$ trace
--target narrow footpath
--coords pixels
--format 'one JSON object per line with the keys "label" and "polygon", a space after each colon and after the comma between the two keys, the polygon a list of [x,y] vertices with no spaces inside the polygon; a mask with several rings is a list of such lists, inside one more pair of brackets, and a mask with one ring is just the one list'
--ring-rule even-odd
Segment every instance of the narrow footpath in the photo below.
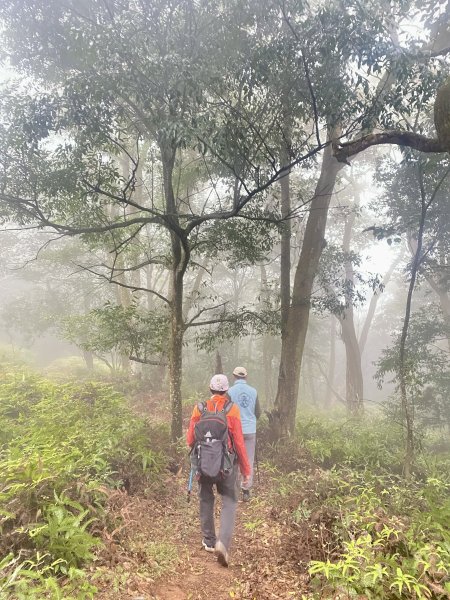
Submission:
{"label": "narrow footpath", "polygon": [[229,569],[219,566],[214,555],[202,550],[198,513],[198,491],[193,491],[191,501],[187,503],[186,474],[167,476],[162,489],[153,498],[123,497],[124,506],[118,509],[127,524],[111,544],[113,557],[110,568],[98,567],[95,576],[99,592],[95,598],[99,600],[209,600],[223,600],[233,598],[244,600],[286,599],[299,598],[306,590],[308,576],[298,562],[299,543],[292,534],[292,526],[282,520],[274,504],[274,496],[270,492],[270,479],[265,477],[262,485],[258,486],[251,501],[247,503],[239,502],[236,527]]}

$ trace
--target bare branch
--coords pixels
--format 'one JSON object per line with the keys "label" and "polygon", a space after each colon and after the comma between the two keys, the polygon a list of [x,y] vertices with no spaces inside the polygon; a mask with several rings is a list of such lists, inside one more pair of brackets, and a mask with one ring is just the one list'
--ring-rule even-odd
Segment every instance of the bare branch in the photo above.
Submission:
{"label": "bare branch", "polygon": [[161,360],[153,359],[141,358],[133,355],[129,355],[129,360],[142,364],[158,366],[167,366],[167,361],[166,361],[162,359]]}
{"label": "bare branch", "polygon": [[195,325],[195,321],[204,313],[208,311],[217,309],[224,306],[229,303],[226,301],[218,305],[211,307],[207,307],[199,310],[196,315],[193,316],[185,325],[186,328],[190,326]]}
{"label": "bare branch", "polygon": [[89,267],[83,266],[85,265],[77,265],[81,270],[86,271],[100,278],[124,288],[129,289],[134,292],[141,291],[155,295],[163,301],[170,306],[171,304],[170,300],[155,290],[143,287],[129,285],[118,281],[113,278],[114,268],[111,272],[111,274],[109,277]]}

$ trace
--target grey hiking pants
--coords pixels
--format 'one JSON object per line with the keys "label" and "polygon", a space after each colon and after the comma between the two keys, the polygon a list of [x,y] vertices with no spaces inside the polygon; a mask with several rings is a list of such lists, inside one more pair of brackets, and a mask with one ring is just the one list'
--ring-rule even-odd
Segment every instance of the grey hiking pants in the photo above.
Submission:
{"label": "grey hiking pants", "polygon": [[254,463],[256,444],[256,433],[254,434],[244,434],[244,441],[248,458],[250,464],[251,470],[250,478],[248,484],[244,486],[241,483],[241,489],[250,490],[253,485],[254,467]]}
{"label": "grey hiking pants", "polygon": [[230,546],[232,536],[234,528],[238,496],[236,486],[236,481],[238,466],[234,465],[232,473],[222,481],[215,484],[207,482],[199,482],[200,512],[201,529],[204,541],[209,547],[214,547],[217,541],[215,529],[214,516],[214,506],[215,502],[214,485],[216,485],[218,493],[222,496],[222,508],[220,518],[220,527],[218,539],[222,542],[227,550]]}

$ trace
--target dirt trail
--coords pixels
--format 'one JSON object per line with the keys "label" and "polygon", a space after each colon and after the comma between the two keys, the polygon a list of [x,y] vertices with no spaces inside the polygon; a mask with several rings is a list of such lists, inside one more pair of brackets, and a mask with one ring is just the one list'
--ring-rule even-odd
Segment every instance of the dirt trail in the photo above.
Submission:
{"label": "dirt trail", "polygon": [[[176,511],[175,517],[178,522],[177,527],[174,531],[174,541],[178,547],[181,560],[176,570],[172,575],[169,582],[160,582],[154,591],[151,600],[201,600],[213,597],[219,600],[224,600],[234,596],[229,593],[237,595],[236,586],[242,577],[241,546],[246,544],[243,526],[250,508],[250,504],[240,502],[238,508],[238,517],[236,525],[236,533],[232,550],[230,566],[226,568],[221,567],[212,553],[207,553],[201,546],[201,537],[198,513],[198,498],[195,488],[192,495],[191,501],[188,505],[183,482],[179,481],[181,489]],[[220,514],[217,509],[217,519]]]}
{"label": "dirt trail", "polygon": [[[247,600],[270,598],[292,598],[292,592],[301,582],[292,561],[286,561],[286,527],[273,517],[273,509],[266,501],[264,491],[260,488],[249,503],[239,502],[235,532],[229,569],[221,567],[213,554],[205,551],[201,546],[197,490],[193,491],[191,502],[187,503],[186,476],[170,475],[157,495],[146,499],[123,495],[120,513],[128,519],[128,524],[112,544],[110,566],[96,567],[95,584],[100,588],[95,600],[211,600],[224,600],[232,598]],[[165,559],[142,551],[148,543],[154,544],[153,548],[172,548],[176,553],[172,564],[164,564]],[[289,586],[290,594],[284,591],[285,585],[279,586],[280,576]],[[158,560],[163,565],[158,575]],[[103,555],[101,561],[108,562],[108,558]]]}
{"label": "dirt trail", "polygon": [[112,520],[120,515],[119,522],[126,523],[99,559],[99,565],[94,571],[92,581],[99,589],[96,600],[227,600],[231,598],[238,600],[284,600],[301,597],[308,589],[309,577],[306,572],[304,559],[308,554],[308,537],[292,529],[292,519],[285,516],[285,512],[279,510],[279,503],[274,487],[274,480],[267,474],[261,473],[261,481],[255,488],[254,495],[249,503],[239,502],[229,569],[221,567],[213,554],[202,549],[199,516],[198,496],[195,484],[190,503],[187,502],[187,474],[185,469],[182,473],[174,474],[167,473],[164,480],[147,493],[129,496],[123,493],[117,506],[112,507]]}
{"label": "dirt trail", "polygon": [[[184,475],[169,475],[161,488],[147,498],[129,496],[123,493],[112,499],[112,514],[120,514],[126,525],[105,548],[98,560],[105,565],[97,567],[93,582],[100,589],[95,600],[134,600],[138,598],[144,600],[201,600],[213,597],[218,600],[229,599],[242,575],[241,557],[241,546],[247,543],[242,529],[246,518],[243,514],[249,511],[249,504],[239,503],[239,513],[230,568],[221,567],[212,553],[208,553],[202,548],[199,522],[197,490],[193,490],[191,501],[187,503],[186,481]],[[145,552],[150,543],[152,552]]]}

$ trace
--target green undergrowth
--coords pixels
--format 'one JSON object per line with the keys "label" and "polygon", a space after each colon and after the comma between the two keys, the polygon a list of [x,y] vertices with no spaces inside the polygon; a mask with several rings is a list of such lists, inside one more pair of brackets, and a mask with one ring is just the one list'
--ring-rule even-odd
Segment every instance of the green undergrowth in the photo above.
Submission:
{"label": "green undergrowth", "polygon": [[402,430],[378,414],[368,420],[350,421],[341,416],[304,418],[298,425],[296,436],[273,453],[270,464],[276,483],[276,504],[292,524],[292,541],[299,549],[298,563],[300,569],[311,576],[309,598],[422,599],[450,598],[450,456],[447,450],[437,453],[438,437],[435,433],[423,433],[414,477],[407,482],[401,476],[402,450]]}
{"label": "green undergrowth", "polygon": [[109,526],[104,508],[109,490],[119,487],[131,488],[152,480],[166,465],[160,452],[152,449],[152,432],[145,420],[132,413],[121,396],[111,386],[100,383],[54,383],[17,366],[2,364],[0,368],[0,599],[72,599],[81,600],[94,597],[96,589],[86,580],[84,568],[94,557],[101,544],[98,533]]}

